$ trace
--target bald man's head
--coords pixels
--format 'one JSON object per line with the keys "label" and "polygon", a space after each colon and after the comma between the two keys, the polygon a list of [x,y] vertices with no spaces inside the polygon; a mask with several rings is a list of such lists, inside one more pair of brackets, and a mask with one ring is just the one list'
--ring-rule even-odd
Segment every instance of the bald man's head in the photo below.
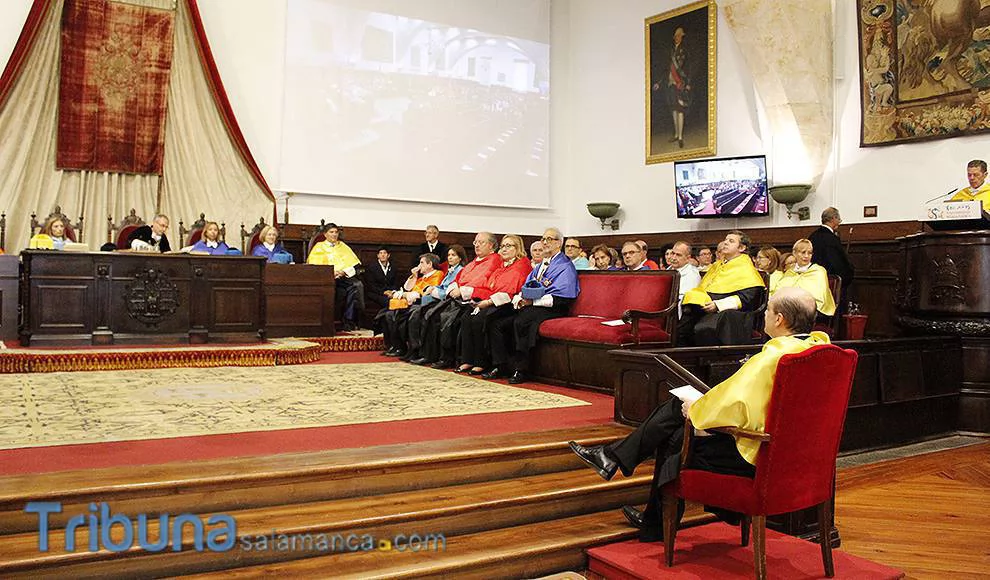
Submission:
{"label": "bald man's head", "polygon": [[772,338],[789,335],[807,333],[812,330],[816,316],[816,303],[814,297],[806,290],[796,287],[785,287],[776,291],[770,299],[765,315],[765,332]]}

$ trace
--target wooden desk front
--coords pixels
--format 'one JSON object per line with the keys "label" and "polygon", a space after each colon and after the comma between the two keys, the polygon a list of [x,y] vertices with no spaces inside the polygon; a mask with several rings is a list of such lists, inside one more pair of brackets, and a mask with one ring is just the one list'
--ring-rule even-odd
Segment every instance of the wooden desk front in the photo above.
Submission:
{"label": "wooden desk front", "polygon": [[330,266],[299,264],[290,265],[276,264],[267,264],[265,268],[266,330],[267,337],[328,337],[334,335],[335,287],[334,268]]}
{"label": "wooden desk front", "polygon": [[123,252],[78,253],[34,250],[25,250],[21,255],[20,301],[23,314],[20,336],[22,345],[95,345],[155,343],[253,342],[264,338],[265,306],[262,286],[265,264],[264,258],[240,256],[165,255]]}

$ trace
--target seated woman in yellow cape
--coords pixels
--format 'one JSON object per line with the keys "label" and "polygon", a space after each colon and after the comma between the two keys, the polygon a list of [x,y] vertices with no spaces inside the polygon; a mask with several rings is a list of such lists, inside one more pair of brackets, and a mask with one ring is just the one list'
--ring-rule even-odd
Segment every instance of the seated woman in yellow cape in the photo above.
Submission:
{"label": "seated woman in yellow cape", "polygon": [[800,239],[793,244],[793,254],[796,258],[795,266],[787,270],[775,272],[770,277],[769,287],[771,296],[779,289],[785,287],[800,287],[809,292],[815,299],[818,312],[827,316],[835,315],[836,304],[829,288],[827,271],[820,265],[811,263],[813,252],[813,244],[807,239]]}

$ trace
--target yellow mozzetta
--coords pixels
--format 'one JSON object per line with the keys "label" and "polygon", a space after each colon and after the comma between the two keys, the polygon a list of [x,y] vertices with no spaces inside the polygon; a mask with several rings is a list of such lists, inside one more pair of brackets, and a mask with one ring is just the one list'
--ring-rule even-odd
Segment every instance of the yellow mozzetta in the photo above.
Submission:
{"label": "yellow mozzetta", "polygon": [[981,202],[984,211],[990,212],[990,183],[984,182],[975,192],[971,187],[967,187],[955,194],[949,201],[969,201],[976,200]]}
{"label": "yellow mozzetta", "polygon": [[818,312],[830,317],[835,314],[836,305],[829,288],[827,271],[821,265],[811,264],[807,271],[799,272],[792,268],[785,272],[775,272],[771,275],[769,285],[771,297],[779,289],[785,287],[798,287],[808,291],[815,299]]}
{"label": "yellow mozzetta", "polygon": [[701,281],[698,287],[687,291],[684,296],[683,304],[694,304],[702,306],[713,300],[708,293],[723,294],[729,294],[750,288],[764,286],[763,280],[750,258],[743,254],[727,262],[718,262],[712,265]]}
{"label": "yellow mozzetta", "polygon": [[307,259],[307,263],[319,265],[332,265],[336,271],[345,271],[349,268],[353,268],[361,263],[356,255],[345,242],[339,241],[334,244],[327,241],[323,241],[315,244]]}
{"label": "yellow mozzetta", "polygon": [[[695,429],[705,429],[719,427],[735,427],[762,432],[765,428],[765,422],[778,362],[785,355],[801,352],[813,346],[830,343],[825,333],[815,331],[803,339],[792,336],[783,336],[772,339],[765,344],[761,352],[753,356],[733,375],[713,388],[690,406],[689,415]],[[736,437],[736,446],[740,454],[748,462],[754,465],[761,444],[759,441]]]}

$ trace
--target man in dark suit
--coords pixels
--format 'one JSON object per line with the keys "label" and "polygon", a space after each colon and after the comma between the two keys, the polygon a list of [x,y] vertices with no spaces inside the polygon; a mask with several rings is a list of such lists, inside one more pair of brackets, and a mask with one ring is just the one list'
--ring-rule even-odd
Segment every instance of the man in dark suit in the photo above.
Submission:
{"label": "man in dark suit", "polygon": [[383,294],[387,290],[394,290],[398,288],[395,269],[390,262],[390,254],[388,249],[383,246],[378,249],[376,262],[367,266],[364,276],[364,283],[366,290],[366,299],[381,308],[387,308],[389,298]]}
{"label": "man in dark suit", "polygon": [[441,261],[446,264],[448,249],[448,245],[438,240],[440,231],[436,225],[428,225],[425,230],[425,242],[418,247],[418,251],[414,255],[414,262],[412,266],[418,265],[419,256],[429,253],[434,254],[441,258]]}
{"label": "man in dark suit", "polygon": [[[812,262],[823,266],[830,275],[840,276],[842,280],[842,296],[848,296],[848,288],[854,276],[854,268],[842,246],[838,231],[841,220],[839,212],[835,207],[829,207],[823,211],[821,218],[822,226],[808,236],[813,245],[813,253]],[[839,305],[841,311],[842,305]]]}

